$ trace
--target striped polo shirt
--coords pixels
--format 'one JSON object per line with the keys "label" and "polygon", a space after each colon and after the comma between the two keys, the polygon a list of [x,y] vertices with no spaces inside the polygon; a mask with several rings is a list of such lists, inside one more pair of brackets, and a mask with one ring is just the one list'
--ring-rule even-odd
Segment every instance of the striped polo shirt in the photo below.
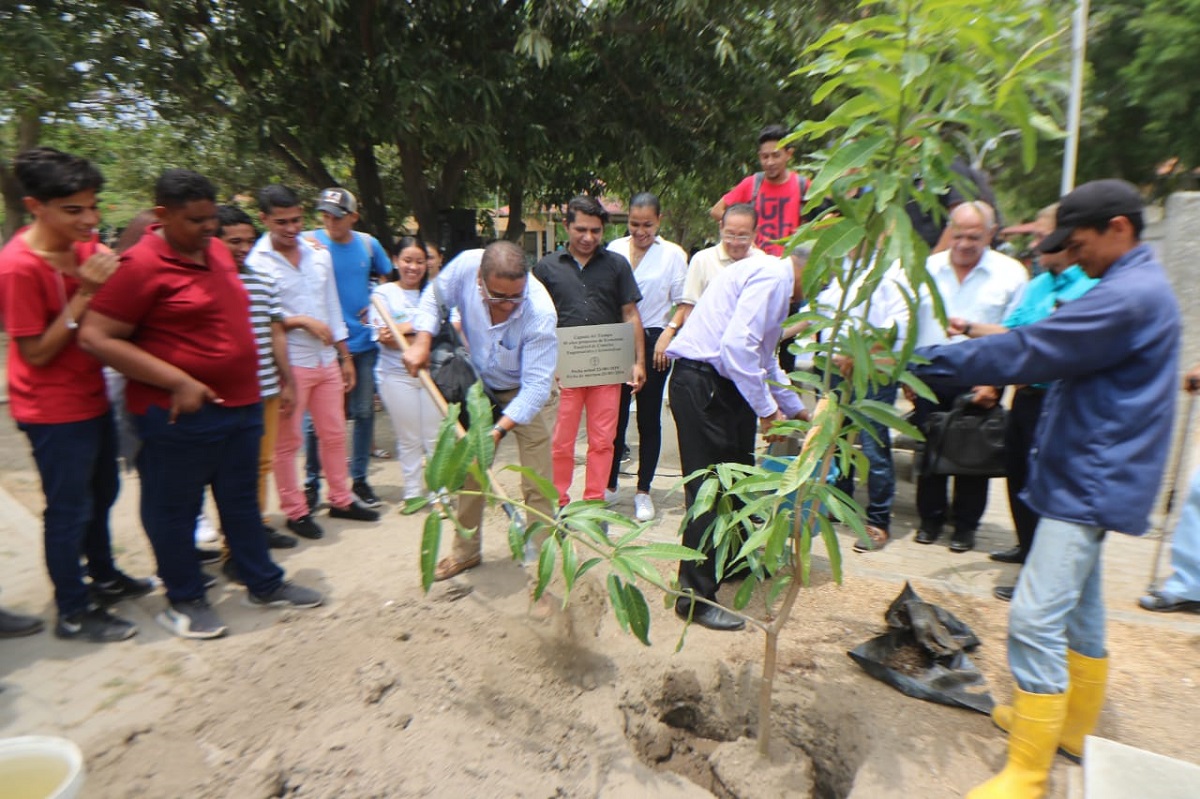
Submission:
{"label": "striped polo shirt", "polygon": [[272,276],[248,268],[238,273],[249,296],[249,313],[257,351],[258,363],[258,373],[261,395],[264,400],[277,396],[281,390],[278,372],[272,351],[272,322],[283,322],[283,315],[276,285]]}

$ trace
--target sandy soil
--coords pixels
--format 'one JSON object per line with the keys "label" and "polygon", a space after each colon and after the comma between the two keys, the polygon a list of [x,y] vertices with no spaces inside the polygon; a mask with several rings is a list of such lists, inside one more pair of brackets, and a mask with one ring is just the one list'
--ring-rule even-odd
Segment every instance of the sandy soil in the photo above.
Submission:
{"label": "sandy soil", "polygon": [[[773,726],[779,746],[770,769],[739,738],[753,733],[762,638],[751,632],[721,634],[692,628],[676,653],[681,626],[661,603],[652,602],[651,648],[620,632],[597,581],[579,585],[570,608],[542,622],[529,618],[525,572],[506,558],[498,512],[489,517],[484,566],[422,595],[417,568],[420,519],[390,514],[379,525],[325,522],[327,538],[279,555],[293,579],[327,590],[328,606],[312,611],[271,612],[242,607],[243,590],[223,582],[210,594],[233,634],[211,643],[176,640],[152,621],[164,601],[156,594],[122,608],[142,629],[130,642],[103,647],[63,643],[46,634],[0,646],[0,736],[42,732],[68,736],[82,745],[89,769],[86,797],[609,797],[855,797],[959,797],[1002,764],[1004,741],[985,716],[909,699],[860,672],[845,651],[883,630],[883,613],[900,585],[853,576],[837,587],[820,568],[782,641]],[[1112,689],[1099,734],[1173,756],[1194,759],[1200,637],[1118,623],[1111,625]],[[0,571],[6,588],[2,602],[52,618],[49,589],[36,552],[37,521],[29,515],[25,529],[0,530]],[[1009,698],[1003,643],[1007,607],[920,584],[922,598],[942,604],[974,628],[984,644],[974,656],[1000,701]],[[153,563],[136,522],[137,480],[130,477],[115,516],[122,564],[135,574],[149,574]],[[0,483],[27,513],[39,513],[40,496],[18,435],[5,428],[0,437],[6,460]],[[384,499],[399,499],[397,467],[376,462],[376,485]],[[1051,796],[1064,797],[1073,767],[1061,759],[1055,764]]]}

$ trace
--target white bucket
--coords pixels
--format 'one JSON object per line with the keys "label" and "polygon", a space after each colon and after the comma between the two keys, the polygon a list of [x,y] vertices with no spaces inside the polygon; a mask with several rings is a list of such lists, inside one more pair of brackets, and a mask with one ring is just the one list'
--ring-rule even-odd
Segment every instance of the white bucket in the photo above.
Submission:
{"label": "white bucket", "polygon": [[25,736],[0,740],[0,799],[75,799],[79,794],[84,781],[84,771],[82,753],[73,741],[49,736]]}

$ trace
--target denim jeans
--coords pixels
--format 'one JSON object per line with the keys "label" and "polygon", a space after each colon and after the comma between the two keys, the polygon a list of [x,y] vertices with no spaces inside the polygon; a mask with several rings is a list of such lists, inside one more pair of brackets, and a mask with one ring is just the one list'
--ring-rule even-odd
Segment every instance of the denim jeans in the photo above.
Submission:
{"label": "denim jeans", "polygon": [[136,463],[141,477],[141,520],[152,545],[169,602],[191,601],[205,596],[204,581],[194,547],[195,519],[201,508],[205,486],[211,486],[231,559],[251,593],[268,594],[283,581],[283,571],[270,559],[257,496],[258,453],[263,429],[261,404],[230,408],[209,403],[193,414],[181,414],[174,424],[168,423],[168,410],[154,406],[135,420],[143,444]]}
{"label": "denim jeans", "polygon": [[111,413],[83,421],[57,424],[18,424],[31,443],[46,502],[44,517],[44,546],[47,569],[55,590],[55,602],[60,616],[70,616],[86,609],[90,603],[80,557],[86,555],[88,573],[93,581],[108,581],[115,577],[109,522],[109,511],[119,491],[115,425]]}
{"label": "denim jeans", "polygon": [[[879,437],[879,441],[864,429],[857,438],[862,451],[868,462],[868,503],[866,507],[866,523],[880,528],[886,531],[890,529],[891,511],[895,493],[895,470],[891,447],[890,427],[871,421],[871,427]],[[870,389],[865,398],[893,406],[897,396],[897,385],[894,383]],[[848,478],[839,481],[838,487],[852,496],[854,489],[854,475],[850,474]]]}
{"label": "denim jeans", "polygon": [[[375,369],[379,350],[374,347],[368,351],[350,354],[355,370],[355,387],[346,397],[347,418],[353,421],[349,475],[353,482],[364,481],[367,475],[374,429],[374,397],[376,392]],[[306,415],[304,421],[304,430],[306,457],[306,487],[318,487],[321,468],[317,436],[310,417]]]}
{"label": "denim jeans", "polygon": [[1172,572],[1162,587],[1162,593],[1172,598],[1184,600],[1200,601],[1200,468],[1192,473],[1188,494],[1171,542],[1171,562]]}
{"label": "denim jeans", "polygon": [[1105,657],[1105,610],[1102,593],[1101,547],[1104,536],[1103,529],[1043,517],[1039,523],[1030,553],[1022,570],[1010,611],[1008,650],[1010,668],[1017,684],[1023,691],[1041,694],[1058,694],[1066,691],[1069,681],[1066,657],[1068,648],[1090,658]]}

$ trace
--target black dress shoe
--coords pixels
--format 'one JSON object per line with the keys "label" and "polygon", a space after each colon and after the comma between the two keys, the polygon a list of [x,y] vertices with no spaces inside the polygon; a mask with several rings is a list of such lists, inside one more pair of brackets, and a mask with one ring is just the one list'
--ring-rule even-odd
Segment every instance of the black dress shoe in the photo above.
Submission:
{"label": "black dress shoe", "polygon": [[993,592],[994,597],[1002,601],[1011,602],[1015,591],[1015,586],[996,586]]}
{"label": "black dress shoe", "polygon": [[975,545],[975,535],[976,531],[973,529],[960,531],[956,529],[949,546],[950,552],[961,553],[971,551]]}
{"label": "black dress shoe", "polygon": [[5,610],[0,607],[0,638],[13,638],[36,634],[44,628],[44,623],[38,618]]}
{"label": "black dress shoe", "polygon": [[[691,623],[716,631],[735,631],[743,629],[745,625],[744,620],[721,608],[712,605],[697,603],[691,613]],[[676,605],[676,615],[687,621],[692,603],[686,600],[679,600]]]}
{"label": "black dress shoe", "polygon": [[943,526],[942,522],[922,520],[916,536],[915,541],[920,544],[931,544],[937,541],[943,531]]}
{"label": "black dress shoe", "polygon": [[299,536],[313,540],[319,539],[323,537],[323,529],[316,523],[311,514],[307,514],[299,519],[288,519],[286,525],[289,530]]}
{"label": "black dress shoe", "polygon": [[298,543],[297,538],[283,533],[273,528],[265,527],[268,545],[269,549],[287,549],[296,547]]}
{"label": "black dress shoe", "polygon": [[1024,564],[1026,557],[1019,546],[1010,549],[995,551],[989,553],[989,559],[995,562],[1015,564]]}

